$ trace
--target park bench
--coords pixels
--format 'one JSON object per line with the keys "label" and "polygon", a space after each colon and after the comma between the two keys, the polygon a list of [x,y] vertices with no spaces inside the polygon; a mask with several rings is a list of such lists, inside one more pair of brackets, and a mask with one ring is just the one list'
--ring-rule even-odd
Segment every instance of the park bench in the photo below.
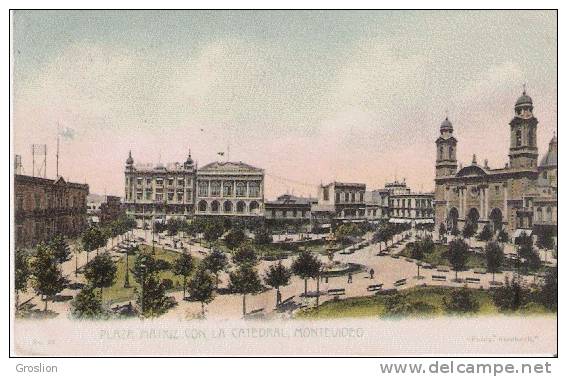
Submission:
{"label": "park bench", "polygon": [[372,284],[367,287],[367,291],[377,291],[382,289],[383,284]]}
{"label": "park bench", "polygon": [[482,268],[475,268],[473,271],[474,274],[486,274],[486,269]]}
{"label": "park bench", "polygon": [[401,286],[406,284],[407,279],[400,279],[396,281],[395,281],[393,285],[396,287]]}
{"label": "park bench", "polygon": [[432,280],[435,281],[446,281],[446,276],[444,275],[432,275]]}
{"label": "park bench", "polygon": [[345,295],[345,288],[332,288],[334,289],[329,289],[327,292],[328,295],[337,296],[341,295]]}
{"label": "park bench", "polygon": [[437,269],[438,272],[450,272],[450,268],[447,266],[438,266]]}
{"label": "park bench", "polygon": [[434,267],[431,264],[427,263],[423,263],[421,267],[425,269],[431,269]]}
{"label": "park bench", "polygon": [[355,252],[352,249],[348,248],[343,250],[340,252],[340,254],[345,255],[349,254],[353,254]]}
{"label": "park bench", "polygon": [[475,278],[467,277],[466,280],[467,283],[478,283],[479,285],[480,281],[480,278]]}

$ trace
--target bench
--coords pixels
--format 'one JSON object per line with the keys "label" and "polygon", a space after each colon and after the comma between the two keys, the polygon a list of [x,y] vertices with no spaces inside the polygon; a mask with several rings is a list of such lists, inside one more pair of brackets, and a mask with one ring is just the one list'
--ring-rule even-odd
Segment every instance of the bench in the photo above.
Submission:
{"label": "bench", "polygon": [[473,270],[473,273],[476,274],[486,274],[486,270],[482,268],[477,268]]}
{"label": "bench", "polygon": [[438,272],[450,272],[450,268],[446,266],[438,266],[437,269]]}
{"label": "bench", "polygon": [[467,277],[466,280],[467,283],[478,283],[478,284],[480,283],[480,279],[479,278],[475,278]]}
{"label": "bench", "polygon": [[405,285],[407,280],[408,279],[400,279],[396,281],[395,281],[393,285],[396,287],[398,286]]}
{"label": "bench", "polygon": [[329,289],[327,292],[328,295],[337,296],[341,295],[345,295],[345,289],[343,288],[335,288],[333,289]]}
{"label": "bench", "polygon": [[435,281],[446,281],[446,276],[444,275],[432,275],[432,280]]}
{"label": "bench", "polygon": [[377,291],[382,289],[383,284],[372,284],[374,285],[370,285],[367,287],[367,291]]}

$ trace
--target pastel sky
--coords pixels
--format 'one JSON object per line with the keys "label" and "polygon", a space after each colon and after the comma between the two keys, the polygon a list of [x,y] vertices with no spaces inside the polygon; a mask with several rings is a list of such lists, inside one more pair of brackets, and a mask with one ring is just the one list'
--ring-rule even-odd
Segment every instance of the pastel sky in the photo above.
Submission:
{"label": "pastel sky", "polygon": [[123,195],[123,167],[130,149],[136,162],[183,161],[189,149],[200,165],[216,160],[218,152],[230,149],[230,159],[265,168],[267,198],[286,192],[314,196],[317,184],[334,180],[366,183],[369,189],[384,187],[384,182],[403,177],[416,192],[434,189],[435,142],[442,121],[448,113],[458,140],[458,161],[469,165],[475,152],[479,161],[489,160],[490,167],[502,167],[508,158],[509,129],[514,103],[526,82],[539,120],[538,145],[541,157],[557,125],[557,63],[556,12],[550,11],[137,11],[16,11],[13,16],[13,143],[15,153],[22,155],[25,172],[31,174],[31,143],[48,144],[47,176],[54,177],[57,125],[74,129],[74,136],[61,141],[60,173],[68,180],[89,183],[91,192]]}

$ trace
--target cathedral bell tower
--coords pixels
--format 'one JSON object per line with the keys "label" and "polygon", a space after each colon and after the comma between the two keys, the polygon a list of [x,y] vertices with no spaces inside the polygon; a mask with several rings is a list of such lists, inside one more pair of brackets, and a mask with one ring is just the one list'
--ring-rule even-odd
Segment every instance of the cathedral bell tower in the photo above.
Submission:
{"label": "cathedral bell tower", "polygon": [[446,118],[442,123],[440,129],[440,135],[436,142],[437,149],[436,168],[436,177],[443,177],[455,175],[457,168],[457,162],[456,153],[457,141],[453,134],[453,127],[451,122]]}
{"label": "cathedral bell tower", "polygon": [[510,122],[510,146],[509,155],[511,168],[536,168],[538,157],[537,140],[537,128],[538,120],[533,115],[533,103],[531,97],[527,95],[524,87],[523,94],[517,100],[515,106],[515,113],[514,117]]}

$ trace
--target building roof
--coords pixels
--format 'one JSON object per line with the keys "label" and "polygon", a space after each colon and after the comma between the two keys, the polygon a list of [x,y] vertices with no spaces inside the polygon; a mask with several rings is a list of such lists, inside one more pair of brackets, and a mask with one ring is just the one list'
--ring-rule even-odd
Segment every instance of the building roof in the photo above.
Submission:
{"label": "building roof", "polygon": [[442,123],[440,127],[440,131],[442,132],[444,131],[448,131],[452,132],[453,130],[453,126],[451,122],[449,120],[447,116],[444,121]]}
{"label": "building roof", "polygon": [[69,182],[65,181],[63,177],[59,176],[56,180],[39,177],[31,177],[33,176],[15,174],[15,183],[26,183],[42,185],[56,185],[70,187],[72,188],[85,189],[88,191],[89,187],[88,184],[84,184]]}
{"label": "building roof", "polygon": [[316,198],[305,197],[301,197],[286,194],[279,196],[276,200],[264,202],[269,206],[270,204],[275,205],[284,205],[288,204],[303,205],[309,205],[318,202]]}
{"label": "building roof", "polygon": [[263,172],[263,169],[258,168],[248,164],[241,162],[212,162],[198,169],[198,172],[229,172],[258,173]]}
{"label": "building roof", "polygon": [[549,148],[545,155],[543,157],[540,162],[540,167],[556,167],[558,163],[557,158],[557,137],[554,135],[549,144]]}
{"label": "building roof", "polygon": [[533,103],[532,99],[530,96],[526,94],[525,89],[521,96],[517,99],[515,106],[528,105],[532,105]]}

